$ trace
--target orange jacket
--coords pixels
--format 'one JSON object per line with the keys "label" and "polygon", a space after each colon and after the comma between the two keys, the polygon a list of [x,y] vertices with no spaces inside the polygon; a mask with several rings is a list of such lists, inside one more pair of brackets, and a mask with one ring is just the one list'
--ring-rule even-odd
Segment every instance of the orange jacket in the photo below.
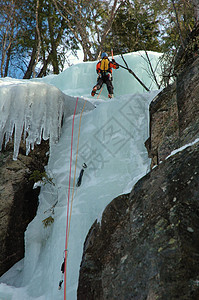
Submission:
{"label": "orange jacket", "polygon": [[[112,74],[112,68],[117,69],[119,68],[118,64],[114,61],[109,61],[109,67],[108,72]],[[101,60],[97,63],[96,68],[97,75],[98,74],[102,73],[101,72],[101,68],[100,70],[101,64]]]}

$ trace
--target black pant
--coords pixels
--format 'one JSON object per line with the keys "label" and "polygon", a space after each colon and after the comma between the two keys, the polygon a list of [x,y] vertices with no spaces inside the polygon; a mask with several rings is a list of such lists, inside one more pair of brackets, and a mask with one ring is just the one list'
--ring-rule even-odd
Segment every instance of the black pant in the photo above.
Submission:
{"label": "black pant", "polygon": [[113,94],[113,87],[111,78],[111,74],[109,74],[98,78],[97,83],[95,86],[97,87],[97,90],[101,89],[101,88],[104,82],[106,84],[108,92],[110,93],[108,94]]}

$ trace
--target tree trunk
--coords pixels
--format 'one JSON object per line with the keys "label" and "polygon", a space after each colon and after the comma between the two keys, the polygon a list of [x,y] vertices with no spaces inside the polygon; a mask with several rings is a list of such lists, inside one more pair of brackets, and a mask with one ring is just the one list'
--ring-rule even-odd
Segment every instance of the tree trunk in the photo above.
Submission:
{"label": "tree trunk", "polygon": [[23,77],[23,79],[30,79],[32,75],[33,67],[35,62],[36,56],[37,46],[35,43],[32,50],[31,58],[27,69]]}
{"label": "tree trunk", "polygon": [[174,0],[172,0],[172,2],[176,18],[176,20],[178,31],[179,34],[182,47],[185,48],[184,44],[184,40],[183,39],[181,30],[179,22],[178,14],[176,8]]}
{"label": "tree trunk", "polygon": [[39,0],[37,0],[36,5],[35,15],[36,17],[36,38],[37,44],[35,58],[33,66],[32,74],[33,72],[33,78],[37,77],[36,76],[36,71],[35,71],[37,63],[38,63],[40,54],[41,40],[39,25]]}
{"label": "tree trunk", "polygon": [[53,68],[53,73],[55,74],[59,74],[59,65],[57,55],[57,44],[54,38],[53,24],[52,21],[50,14],[50,12],[49,11],[48,22],[49,29],[50,35],[51,47],[51,51],[49,55],[50,55],[51,61]]}
{"label": "tree trunk", "polygon": [[9,64],[11,56],[11,46],[10,46],[7,52],[7,55],[5,68],[4,73],[4,77],[7,77],[8,76],[8,72]]}

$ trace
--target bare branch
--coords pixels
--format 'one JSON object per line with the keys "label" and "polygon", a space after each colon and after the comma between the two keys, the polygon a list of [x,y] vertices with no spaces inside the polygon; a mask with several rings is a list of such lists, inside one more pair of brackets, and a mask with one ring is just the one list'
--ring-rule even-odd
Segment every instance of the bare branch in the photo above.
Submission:
{"label": "bare branch", "polygon": [[174,10],[175,13],[177,26],[181,42],[182,47],[185,48],[184,42],[182,36],[181,28],[180,27],[178,15],[175,4],[174,0],[172,0],[172,3]]}
{"label": "bare branch", "polygon": [[150,91],[145,85],[137,76],[128,66],[128,65],[124,58],[122,54],[121,55],[121,56],[126,66],[126,67],[123,66],[119,64],[118,65],[123,68],[127,70],[128,70],[128,72],[132,74],[139,83],[143,86],[146,91]]}
{"label": "bare branch", "polygon": [[[70,1],[52,0],[56,8],[63,18],[67,19],[67,24],[77,41],[81,44],[84,54],[84,61],[96,59],[99,52],[105,43],[106,37],[110,30],[116,13],[119,0],[115,0],[109,1],[110,3],[103,1],[96,1],[84,0]],[[100,14],[96,14],[98,13],[100,8],[102,11],[105,10],[105,6],[107,9],[107,14],[105,20],[103,20],[104,26],[100,20]],[[95,50],[95,54],[91,53]],[[95,49],[97,45],[97,50]]]}
{"label": "bare branch", "polygon": [[146,53],[147,60],[149,64],[150,68],[151,71],[156,84],[158,88],[159,90],[160,88],[160,86],[157,80],[155,73],[151,64],[151,63],[150,59],[146,50],[145,51],[145,55]]}

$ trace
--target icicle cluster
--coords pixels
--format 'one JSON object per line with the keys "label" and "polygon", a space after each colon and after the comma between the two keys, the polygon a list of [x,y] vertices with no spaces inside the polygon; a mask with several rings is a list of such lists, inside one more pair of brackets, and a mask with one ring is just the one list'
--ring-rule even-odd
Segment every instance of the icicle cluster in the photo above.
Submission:
{"label": "icicle cluster", "polygon": [[50,85],[38,82],[20,82],[22,83],[11,81],[13,82],[1,85],[0,92],[0,149],[2,149],[2,144],[6,144],[14,137],[14,146],[13,159],[16,160],[18,155],[20,143],[22,138],[26,144],[26,154],[30,153],[30,149],[34,149],[34,143],[40,144],[42,139],[46,140],[50,137],[50,145],[57,142],[60,135],[61,123],[63,112],[63,106],[64,94],[55,87]]}

